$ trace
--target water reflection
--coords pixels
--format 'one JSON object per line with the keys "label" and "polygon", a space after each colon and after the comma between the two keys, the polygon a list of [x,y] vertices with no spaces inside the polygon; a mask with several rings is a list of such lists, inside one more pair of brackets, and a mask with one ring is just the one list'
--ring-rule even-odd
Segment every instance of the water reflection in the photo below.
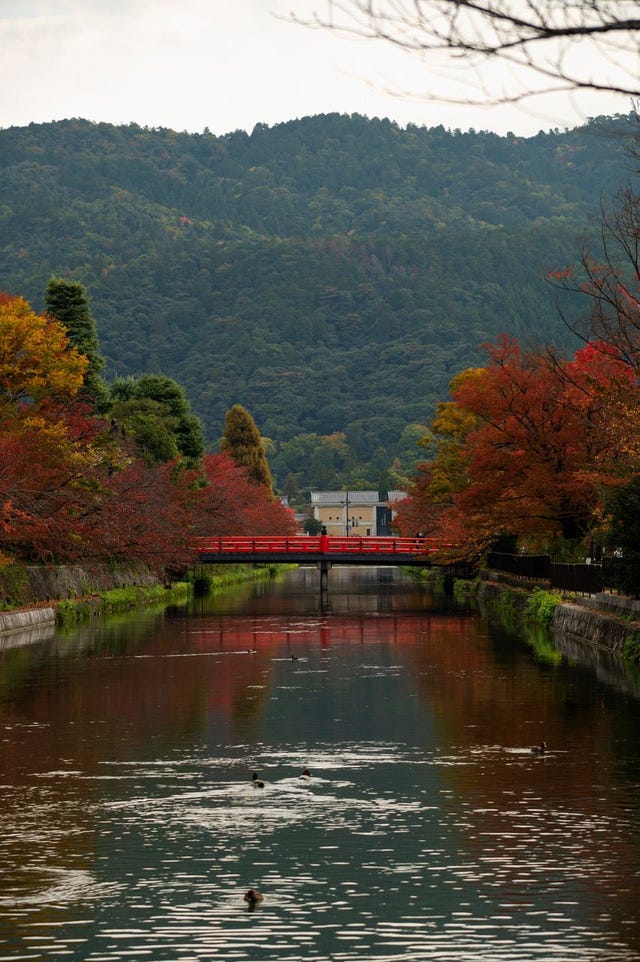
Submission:
{"label": "water reflection", "polygon": [[[636,736],[640,707],[636,698],[565,658],[537,657],[527,643],[418,590],[412,582],[384,572],[333,570],[330,611],[319,603],[316,572],[300,570],[276,585],[243,586],[186,608],[93,624],[43,644],[1,653],[2,830],[0,834],[0,959],[64,957],[95,962],[129,959],[406,960],[638,960],[640,952],[637,906],[640,893],[640,753]],[[265,893],[265,901],[249,912],[241,896],[253,885]],[[542,758],[529,751],[543,736],[551,748]],[[254,769],[265,788],[252,787]]]}

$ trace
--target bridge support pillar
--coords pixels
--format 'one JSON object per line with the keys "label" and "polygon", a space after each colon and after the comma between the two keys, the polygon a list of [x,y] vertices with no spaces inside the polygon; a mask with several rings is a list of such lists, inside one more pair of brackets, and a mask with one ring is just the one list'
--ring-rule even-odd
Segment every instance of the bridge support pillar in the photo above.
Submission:
{"label": "bridge support pillar", "polygon": [[320,588],[322,597],[328,593],[328,574],[332,565],[330,561],[323,560],[316,563],[320,573]]}

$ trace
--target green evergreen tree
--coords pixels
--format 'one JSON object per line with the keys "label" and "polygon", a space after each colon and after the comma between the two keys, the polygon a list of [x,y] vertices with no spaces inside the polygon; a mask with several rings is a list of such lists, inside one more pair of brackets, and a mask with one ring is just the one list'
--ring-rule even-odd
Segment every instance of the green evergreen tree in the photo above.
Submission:
{"label": "green evergreen tree", "polygon": [[323,526],[321,520],[311,517],[304,519],[302,527],[307,534],[314,536],[322,534]]}
{"label": "green evergreen tree", "polygon": [[272,489],[272,477],[264,450],[260,433],[252,417],[246,409],[237,403],[226,413],[224,434],[221,442],[220,449],[229,453],[235,462],[246,469],[248,477],[251,483]]}
{"label": "green evergreen tree", "polygon": [[204,454],[203,426],[198,417],[192,413],[189,402],[181,385],[165,375],[148,374],[139,377],[117,378],[112,385],[111,393],[112,403],[111,412],[113,417],[133,438],[138,446],[147,458],[157,463],[171,459],[179,454],[191,465],[195,465]]}
{"label": "green evergreen tree", "polygon": [[110,414],[115,424],[121,428],[124,436],[134,441],[141,457],[151,464],[159,464],[174,460],[180,455],[175,436],[176,421],[169,416],[165,407],[148,398],[131,398],[127,400],[119,400],[111,405]]}
{"label": "green evergreen tree", "polygon": [[105,362],[100,352],[96,324],[90,309],[85,287],[79,282],[68,281],[52,275],[47,287],[45,299],[47,312],[66,327],[71,342],[75,348],[88,358],[89,364],[81,393],[98,411],[105,413],[109,403],[109,390],[101,375]]}

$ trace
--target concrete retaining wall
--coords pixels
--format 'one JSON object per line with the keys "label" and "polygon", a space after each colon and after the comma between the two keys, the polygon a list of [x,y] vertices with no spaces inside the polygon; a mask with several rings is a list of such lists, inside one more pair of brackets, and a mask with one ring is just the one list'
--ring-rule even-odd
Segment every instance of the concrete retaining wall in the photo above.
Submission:
{"label": "concrete retaining wall", "polygon": [[45,640],[53,636],[55,632],[55,609],[51,607],[43,607],[36,609],[14,612],[0,613],[0,650],[25,644],[29,644]]}
{"label": "concrete retaining wall", "polygon": [[46,625],[55,622],[55,611],[53,607],[45,607],[41,608],[14,612],[8,612],[0,613],[0,632],[18,631],[22,631],[30,629],[36,626]]}

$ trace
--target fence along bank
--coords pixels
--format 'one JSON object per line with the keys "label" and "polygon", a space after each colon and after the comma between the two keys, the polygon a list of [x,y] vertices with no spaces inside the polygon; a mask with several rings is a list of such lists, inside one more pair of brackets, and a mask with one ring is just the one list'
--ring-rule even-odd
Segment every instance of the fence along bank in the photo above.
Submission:
{"label": "fence along bank", "polygon": [[608,591],[615,591],[633,598],[640,598],[640,562],[616,557],[607,557],[596,563],[554,563],[549,555],[526,555],[490,552],[487,557],[487,567],[491,570],[508,573],[514,577],[533,582],[544,582],[550,587],[590,595]]}

